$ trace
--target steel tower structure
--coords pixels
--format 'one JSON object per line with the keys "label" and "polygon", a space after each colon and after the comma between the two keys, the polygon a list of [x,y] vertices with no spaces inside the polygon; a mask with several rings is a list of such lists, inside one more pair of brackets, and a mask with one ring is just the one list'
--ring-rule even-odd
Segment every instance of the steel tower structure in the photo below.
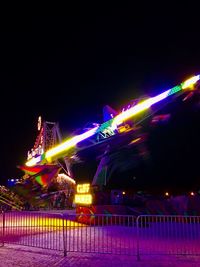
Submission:
{"label": "steel tower structure", "polygon": [[[39,116],[37,125],[38,131],[39,132],[33,147],[28,153],[27,159],[29,160],[34,158],[43,154],[50,149],[62,142],[62,138],[58,123],[54,122],[44,121],[42,121],[41,116]],[[68,176],[72,177],[72,173],[71,171],[69,159],[65,157],[63,158],[65,167],[56,159],[54,162],[62,167],[67,174]]]}

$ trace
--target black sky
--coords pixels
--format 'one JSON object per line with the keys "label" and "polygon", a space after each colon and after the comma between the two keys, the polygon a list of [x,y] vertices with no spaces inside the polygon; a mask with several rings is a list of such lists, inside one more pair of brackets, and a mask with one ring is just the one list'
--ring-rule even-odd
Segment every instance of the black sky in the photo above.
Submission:
{"label": "black sky", "polygon": [[143,95],[154,94],[177,84],[192,75],[200,72],[199,64],[200,60],[198,25],[194,18],[180,18],[178,13],[171,14],[162,12],[138,12],[129,8],[114,7],[106,12],[100,10],[93,12],[85,10],[63,16],[31,16],[27,18],[11,18],[4,21],[1,36],[1,121],[0,179],[1,183],[10,178],[14,178],[22,174],[15,166],[23,163],[26,159],[27,151],[32,148],[37,134],[36,129],[37,118],[40,114],[47,121],[58,121],[62,132],[64,136],[89,122],[102,121],[102,109],[107,103],[117,109],[121,107],[132,99]]}

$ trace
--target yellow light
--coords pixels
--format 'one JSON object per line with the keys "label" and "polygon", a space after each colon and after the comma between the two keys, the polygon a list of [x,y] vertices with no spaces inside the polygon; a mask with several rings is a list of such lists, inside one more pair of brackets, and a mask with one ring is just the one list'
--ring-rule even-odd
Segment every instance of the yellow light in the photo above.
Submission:
{"label": "yellow light", "polygon": [[88,193],[90,188],[90,184],[78,184],[77,187],[77,193]]}
{"label": "yellow light", "polygon": [[136,143],[141,140],[140,136],[139,138],[137,138],[131,141],[130,144],[132,144]]}
{"label": "yellow light", "polygon": [[165,196],[169,196],[169,193],[167,192],[165,192]]}
{"label": "yellow light", "polygon": [[126,132],[131,130],[130,126],[127,124],[125,126],[123,125],[119,127],[118,128],[118,132],[121,133]]}
{"label": "yellow light", "polygon": [[92,195],[90,194],[75,194],[75,200],[74,200],[76,204],[85,204],[89,205],[92,204]]}
{"label": "yellow light", "polygon": [[26,166],[33,166],[37,164],[37,163],[41,161],[41,156],[37,156],[39,157],[33,158],[25,163]]}
{"label": "yellow light", "polygon": [[126,120],[136,115],[152,106],[154,104],[166,98],[168,95],[170,91],[170,89],[154,97],[148,98],[150,99],[145,100],[129,109],[121,113],[115,117],[112,123],[112,128],[114,129],[118,128],[116,127],[121,124]]}
{"label": "yellow light", "polygon": [[124,196],[126,194],[124,190],[122,193]]}
{"label": "yellow light", "polygon": [[41,227],[49,227],[49,229],[51,229],[55,231],[61,230],[64,223],[64,226],[75,226],[73,227],[85,226],[85,225],[74,221],[68,220],[63,220],[62,218],[38,217],[27,217],[25,218],[20,218],[14,221],[13,222],[10,218],[7,222],[6,220],[6,226],[21,227],[36,227],[37,231],[39,231],[43,232],[45,230]]}
{"label": "yellow light", "polygon": [[82,134],[75,136],[68,140],[53,148],[49,150],[45,153],[45,158],[48,160],[46,161],[51,161],[51,158],[56,155],[65,151],[73,147],[78,143],[82,141],[95,134],[95,133],[98,128],[99,127],[96,127]]}
{"label": "yellow light", "polygon": [[182,83],[182,89],[185,89],[193,85],[200,79],[200,75],[195,75],[197,76],[194,76],[191,78]]}

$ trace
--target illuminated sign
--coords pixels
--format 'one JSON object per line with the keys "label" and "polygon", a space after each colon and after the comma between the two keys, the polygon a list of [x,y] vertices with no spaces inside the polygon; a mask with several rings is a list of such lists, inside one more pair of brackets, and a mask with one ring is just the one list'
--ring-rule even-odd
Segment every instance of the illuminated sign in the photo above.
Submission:
{"label": "illuminated sign", "polygon": [[40,145],[35,149],[32,148],[31,151],[28,151],[27,158],[27,160],[29,160],[38,156],[38,155],[42,155],[44,153],[43,149],[41,145]]}
{"label": "illuminated sign", "polygon": [[92,195],[88,192],[90,192],[90,184],[88,183],[86,184],[78,184],[77,187],[77,194],[75,194],[75,198],[74,200],[76,204],[79,204],[88,205],[92,204]]}
{"label": "illuminated sign", "polygon": [[89,193],[90,188],[90,184],[78,184],[77,187],[77,193]]}
{"label": "illuminated sign", "polygon": [[75,194],[75,203],[78,204],[88,204],[86,205],[92,204],[92,195],[90,194]]}

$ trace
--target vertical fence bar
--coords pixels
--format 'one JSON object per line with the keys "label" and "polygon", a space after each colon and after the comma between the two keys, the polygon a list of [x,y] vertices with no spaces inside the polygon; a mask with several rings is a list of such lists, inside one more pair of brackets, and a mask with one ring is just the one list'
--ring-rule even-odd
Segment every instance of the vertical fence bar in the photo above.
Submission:
{"label": "vertical fence bar", "polygon": [[3,210],[2,213],[3,218],[1,219],[3,219],[2,224],[2,246],[4,246],[5,240],[5,213]]}
{"label": "vertical fence bar", "polygon": [[139,245],[140,241],[140,227],[139,223],[140,223],[141,216],[138,216],[136,220],[136,240],[137,244],[136,246],[137,252],[136,250],[137,261],[140,261],[141,260],[140,255],[140,243]]}
{"label": "vertical fence bar", "polygon": [[[62,225],[63,239],[63,246],[64,256],[67,256],[66,241],[65,235],[66,237],[67,235],[67,231],[65,234],[65,219],[63,213],[62,215]],[[67,220],[66,222],[66,230],[67,228]]]}

